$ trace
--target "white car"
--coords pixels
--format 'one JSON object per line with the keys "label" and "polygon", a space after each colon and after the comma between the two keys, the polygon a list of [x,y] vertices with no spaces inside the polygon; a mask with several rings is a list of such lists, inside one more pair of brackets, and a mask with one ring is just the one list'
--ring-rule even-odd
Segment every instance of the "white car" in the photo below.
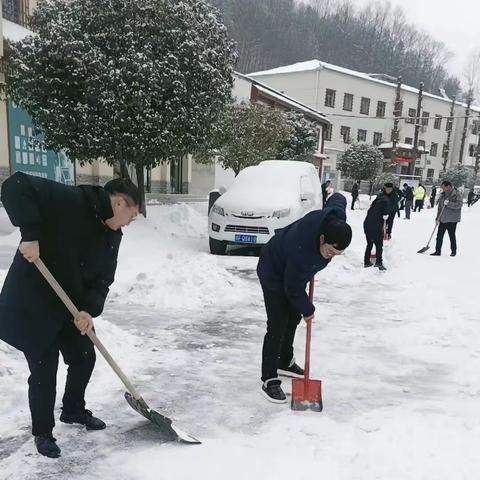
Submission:
{"label": "white car", "polygon": [[240,172],[229,189],[215,201],[209,213],[209,242],[211,254],[225,254],[228,245],[262,245],[267,243],[277,231],[304,216],[307,212],[322,208],[321,187],[317,169],[312,164],[305,162],[273,160],[261,162],[258,166],[247,167]]}

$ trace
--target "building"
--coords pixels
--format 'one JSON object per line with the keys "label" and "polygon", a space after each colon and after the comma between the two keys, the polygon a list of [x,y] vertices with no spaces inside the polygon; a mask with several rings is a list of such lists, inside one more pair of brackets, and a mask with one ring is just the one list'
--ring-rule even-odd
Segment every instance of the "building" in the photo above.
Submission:
{"label": "building", "polygon": [[[248,102],[257,103],[284,110],[292,110],[303,114],[306,119],[316,125],[318,136],[317,150],[313,155],[313,162],[321,173],[325,157],[323,153],[325,135],[330,125],[330,120],[321,112],[267,85],[237,72],[234,75],[234,84],[232,95],[237,102]],[[191,193],[198,194],[205,194],[212,190],[221,187],[227,188],[234,179],[233,170],[226,170],[217,162],[208,165],[198,164],[193,160],[192,171],[192,180]]]}
{"label": "building", "polygon": [[[325,152],[327,156],[323,176],[340,182],[340,174],[336,170],[337,157],[353,142],[365,142],[387,148],[392,136],[396,98],[397,80],[385,75],[367,74],[332,65],[318,60],[313,60],[249,74],[248,77],[262,82],[292,97],[314,109],[322,109],[331,121],[331,126],[325,134]],[[466,104],[454,102],[445,95],[434,95],[424,92],[419,124],[418,150],[424,152],[415,163],[414,173],[428,183],[437,181],[443,165],[447,142],[447,125],[453,103],[453,125],[450,144],[446,157],[448,168],[461,161],[464,165],[474,168],[476,148],[479,143],[480,108],[472,107],[463,154],[460,158]],[[419,89],[401,84],[400,122],[398,143],[413,145]],[[407,173],[408,163],[400,162],[397,169],[398,173]]]}

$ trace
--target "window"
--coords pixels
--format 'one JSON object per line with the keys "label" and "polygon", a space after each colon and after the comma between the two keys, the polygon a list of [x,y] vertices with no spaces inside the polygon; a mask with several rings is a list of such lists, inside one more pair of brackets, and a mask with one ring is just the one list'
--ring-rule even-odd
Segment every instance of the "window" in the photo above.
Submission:
{"label": "window", "polygon": [[442,120],[442,116],[438,115],[435,115],[434,128],[435,129],[441,129]]}
{"label": "window", "polygon": [[438,143],[436,143],[432,142],[431,145],[430,151],[430,155],[436,157],[438,153]]}
{"label": "window", "polygon": [[336,91],[331,89],[326,89],[325,102],[325,106],[333,108],[335,107],[335,103]]}
{"label": "window", "polygon": [[399,100],[401,101],[395,102],[395,106],[394,115],[402,116],[403,110],[403,101]]}
{"label": "window", "polygon": [[429,112],[423,112],[422,115],[421,125],[424,126],[428,126],[429,122],[429,116],[430,116]]}
{"label": "window", "polygon": [[406,137],[405,139],[405,143],[411,145],[413,145],[413,138],[409,137]]}
{"label": "window", "polygon": [[427,170],[427,178],[432,179],[434,178],[435,173],[435,169],[430,168],[428,169]]}
{"label": "window", "polygon": [[385,117],[386,109],[386,103],[382,101],[379,101],[377,102],[376,117],[381,117],[381,118]]}
{"label": "window", "polygon": [[480,121],[478,120],[473,120],[472,124],[471,129],[473,135],[479,135],[480,131]]}
{"label": "window", "polygon": [[351,94],[345,93],[344,96],[343,106],[343,110],[352,112],[351,111],[353,110],[353,101],[354,97],[353,94]]}
{"label": "window", "polygon": [[445,145],[444,143],[442,151],[442,157],[444,158],[448,157],[449,152],[449,148],[446,143]]}
{"label": "window", "polygon": [[373,139],[373,143],[375,146],[379,146],[382,142],[382,133],[376,132],[374,132]]}
{"label": "window", "polygon": [[23,26],[27,26],[29,19],[29,2],[16,0],[3,0],[2,5],[3,17],[8,20],[15,23]]}
{"label": "window", "polygon": [[427,164],[425,165],[431,165],[431,160],[429,159],[427,159],[425,163]]}
{"label": "window", "polygon": [[413,108],[409,108],[408,113],[408,117],[411,117],[408,119],[406,119],[406,123],[413,124],[415,124],[416,110]]}
{"label": "window", "polygon": [[325,141],[330,141],[332,140],[332,136],[333,126],[334,125],[330,124],[325,128]]}
{"label": "window", "polygon": [[448,118],[446,122],[446,130],[447,132],[452,130],[453,124],[453,120],[452,118]]}
{"label": "window", "polygon": [[370,99],[365,97],[362,97],[361,99],[360,114],[368,115],[369,114],[370,104]]}
{"label": "window", "polygon": [[426,145],[425,140],[419,140],[418,143],[418,147],[423,148],[425,151],[425,147]]}
{"label": "window", "polygon": [[417,176],[421,177],[422,175],[422,168],[417,168],[416,166],[414,173],[415,176]]}
{"label": "window", "polygon": [[366,142],[367,136],[367,131],[359,128],[357,136],[357,141],[360,142]]}
{"label": "window", "polygon": [[403,175],[407,175],[408,173],[408,166],[401,166],[401,174]]}
{"label": "window", "polygon": [[341,129],[340,134],[343,139],[343,142],[346,143],[350,143],[350,134],[351,128],[346,126],[341,126]]}
{"label": "window", "polygon": [[476,149],[476,145],[472,144],[470,144],[469,147],[469,155],[470,157],[474,157],[475,155]]}

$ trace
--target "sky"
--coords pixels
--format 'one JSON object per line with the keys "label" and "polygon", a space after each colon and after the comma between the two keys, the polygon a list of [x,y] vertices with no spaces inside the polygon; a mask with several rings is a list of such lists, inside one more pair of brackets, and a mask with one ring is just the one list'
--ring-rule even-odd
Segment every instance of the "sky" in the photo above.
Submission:
{"label": "sky", "polygon": [[[390,3],[395,6],[400,6],[405,10],[407,17],[415,24],[425,30],[438,40],[442,41],[455,56],[449,64],[449,71],[461,77],[466,60],[470,51],[474,48],[480,48],[480,0],[457,0],[453,2],[449,0],[390,0]],[[362,6],[368,3],[372,0],[351,0],[355,4]],[[387,3],[389,0],[378,0],[381,3]]]}

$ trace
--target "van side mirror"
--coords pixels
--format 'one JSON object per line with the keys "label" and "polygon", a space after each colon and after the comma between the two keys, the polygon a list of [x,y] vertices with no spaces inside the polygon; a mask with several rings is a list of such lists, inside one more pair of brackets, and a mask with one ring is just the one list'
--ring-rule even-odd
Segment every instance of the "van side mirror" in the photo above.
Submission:
{"label": "van side mirror", "polygon": [[305,192],[301,193],[301,200],[302,202],[306,201],[310,201],[313,202],[315,198],[315,194],[312,192]]}

